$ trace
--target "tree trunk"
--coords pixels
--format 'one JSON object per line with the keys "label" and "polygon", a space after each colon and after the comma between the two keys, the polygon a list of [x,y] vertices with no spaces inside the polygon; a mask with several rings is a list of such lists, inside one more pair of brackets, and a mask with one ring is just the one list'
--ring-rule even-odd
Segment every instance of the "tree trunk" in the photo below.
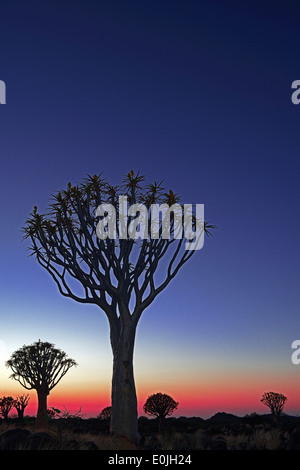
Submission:
{"label": "tree trunk", "polygon": [[47,398],[49,393],[47,389],[42,388],[37,390],[38,400],[37,422],[38,425],[42,425],[44,424],[48,421],[47,404]]}
{"label": "tree trunk", "polygon": [[136,327],[131,324],[129,324],[111,332],[111,342],[113,354],[113,366],[112,389],[111,397],[112,401],[112,406],[110,427],[110,431],[113,438],[113,442],[119,441],[119,443],[128,443],[138,445],[139,441],[137,417],[137,401],[134,378],[133,367],[133,355]]}
{"label": "tree trunk", "polygon": [[162,434],[164,432],[165,428],[165,418],[163,416],[159,416],[158,418],[159,422],[159,434]]}
{"label": "tree trunk", "polygon": [[21,420],[23,420],[24,416],[24,408],[22,407],[18,408],[17,409],[18,419]]}

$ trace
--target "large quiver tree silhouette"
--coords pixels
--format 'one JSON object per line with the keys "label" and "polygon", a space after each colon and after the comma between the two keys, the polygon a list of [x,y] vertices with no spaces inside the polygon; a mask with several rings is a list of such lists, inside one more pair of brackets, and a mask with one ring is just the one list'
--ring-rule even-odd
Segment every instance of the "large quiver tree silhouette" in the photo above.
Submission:
{"label": "large quiver tree silhouette", "polygon": [[[110,338],[113,355],[113,369],[111,398],[112,410],[110,429],[112,435],[125,438],[131,442],[138,443],[137,412],[137,402],[133,370],[133,356],[136,328],[142,313],[175,276],[179,270],[191,257],[196,250],[185,250],[184,237],[174,239],[175,217],[170,213],[170,239],[162,237],[162,224],[158,222],[159,230],[155,239],[152,235],[150,222],[143,234],[144,238],[139,238],[137,221],[140,213],[134,211],[125,217],[121,216],[124,201],[118,196],[124,196],[128,205],[136,209],[136,204],[143,204],[148,213],[143,212],[144,220],[149,221],[151,204],[165,204],[168,208],[176,204],[180,209],[179,198],[170,190],[167,194],[160,183],[144,184],[145,177],[130,171],[120,186],[111,186],[99,175],[90,176],[81,184],[74,186],[68,182],[67,189],[59,192],[53,196],[54,200],[47,215],[39,214],[36,205],[24,228],[25,238],[31,238],[31,249],[37,260],[52,276],[61,294],[82,303],[96,304],[106,313],[110,327]],[[99,224],[110,220],[108,212],[97,210],[100,206],[104,209],[115,208],[115,225],[107,224],[106,236],[99,237]],[[161,272],[162,278],[159,282],[155,279],[155,275],[165,259],[165,272]],[[201,233],[210,234],[208,224],[202,220],[200,228]],[[136,228],[136,237],[128,235]],[[198,223],[193,215],[192,224]]]}
{"label": "large quiver tree silhouette", "polygon": [[34,389],[37,393],[38,400],[37,423],[42,424],[48,419],[47,410],[47,398],[50,392],[58,383],[71,367],[77,365],[73,359],[67,358],[66,353],[54,347],[54,345],[48,342],[43,342],[39,340],[31,345],[24,346],[13,353],[10,359],[6,362],[6,366],[12,369],[11,378],[17,380],[25,389],[29,390]]}

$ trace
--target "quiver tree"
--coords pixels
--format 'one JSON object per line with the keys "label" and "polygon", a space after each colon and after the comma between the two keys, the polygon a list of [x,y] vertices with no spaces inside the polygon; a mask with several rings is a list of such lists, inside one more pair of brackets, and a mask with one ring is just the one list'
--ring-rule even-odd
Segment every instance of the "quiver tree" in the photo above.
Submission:
{"label": "quiver tree", "polygon": [[54,347],[54,345],[48,342],[43,342],[39,340],[31,345],[22,347],[13,353],[10,359],[6,362],[6,366],[11,368],[13,372],[10,377],[18,381],[25,389],[29,390],[34,389],[37,393],[38,400],[37,423],[41,424],[47,421],[48,416],[47,411],[47,398],[50,392],[58,383],[71,367],[77,365],[73,359],[68,359],[66,353]]}
{"label": "quiver tree", "polygon": [[22,420],[24,416],[24,412],[29,402],[30,398],[28,394],[24,394],[22,395],[18,395],[17,397],[14,401],[14,408],[17,410],[18,416],[19,419]]}
{"label": "quiver tree", "polygon": [[146,414],[154,416],[158,418],[159,422],[159,434],[164,430],[164,424],[166,416],[170,416],[178,407],[178,403],[173,398],[166,394],[156,393],[157,394],[150,395],[147,399],[143,407]]}
{"label": "quiver tree", "polygon": [[103,420],[109,421],[111,418],[111,406],[106,406],[108,407],[103,408],[99,416],[100,419]]}
{"label": "quiver tree", "polygon": [[274,392],[265,392],[261,398],[261,402],[265,405],[269,407],[274,419],[275,423],[277,423],[280,416],[283,410],[285,403],[287,399],[283,394]]}
{"label": "quiver tree", "polygon": [[6,422],[8,418],[8,415],[14,404],[14,400],[13,397],[9,396],[5,396],[1,398],[0,399],[0,414],[4,419]]}
{"label": "quiver tree", "polygon": [[[105,312],[110,326],[110,339],[113,356],[113,369],[111,398],[112,408],[110,427],[111,435],[125,438],[133,443],[138,443],[137,412],[137,402],[133,370],[133,355],[136,330],[138,322],[143,312],[176,275],[181,267],[188,261],[199,246],[193,245],[193,230],[198,234],[197,241],[202,242],[204,232],[210,235],[208,224],[193,214],[188,218],[188,238],[191,245],[186,249],[185,239],[175,214],[175,209],[181,211],[185,208],[179,204],[179,198],[170,190],[167,194],[160,183],[144,184],[144,177],[131,171],[120,186],[112,186],[99,175],[90,176],[81,184],[74,186],[68,182],[67,189],[59,192],[52,197],[54,201],[47,214],[40,214],[35,206],[23,229],[25,238],[31,239],[31,251],[41,266],[49,272],[62,295],[83,303],[95,304]],[[154,234],[151,230],[150,216],[152,205],[163,204],[166,211],[166,217],[156,218]],[[159,281],[154,277],[161,266],[161,277]],[[169,219],[169,230],[164,227]]]}

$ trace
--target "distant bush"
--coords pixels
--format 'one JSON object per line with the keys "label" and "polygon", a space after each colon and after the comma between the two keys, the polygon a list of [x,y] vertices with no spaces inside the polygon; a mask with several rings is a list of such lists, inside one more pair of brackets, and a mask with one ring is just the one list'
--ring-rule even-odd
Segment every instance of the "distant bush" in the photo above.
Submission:
{"label": "distant bush", "polygon": [[98,418],[103,420],[107,420],[107,421],[111,419],[111,406],[106,406],[108,407],[103,408],[101,412],[98,416]]}

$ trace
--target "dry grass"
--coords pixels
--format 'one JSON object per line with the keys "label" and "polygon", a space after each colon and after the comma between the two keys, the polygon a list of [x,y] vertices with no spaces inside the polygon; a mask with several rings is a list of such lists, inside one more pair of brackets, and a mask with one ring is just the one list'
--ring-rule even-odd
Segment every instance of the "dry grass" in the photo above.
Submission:
{"label": "dry grass", "polygon": [[[60,450],[77,449],[89,450],[91,443],[95,444],[98,450],[136,450],[136,446],[125,439],[119,438],[113,438],[108,435],[102,434],[101,433],[95,434],[84,432],[75,432],[71,429],[65,428],[62,426],[55,426],[52,421],[52,426],[37,427],[33,424],[26,425],[22,425],[22,429],[30,431],[32,434],[39,433],[46,433],[56,440],[57,446]],[[19,429],[21,425],[15,424],[10,424],[2,423],[0,430],[0,436],[8,431],[15,429]]]}
{"label": "dry grass", "polygon": [[[81,433],[79,434],[69,429],[63,429],[59,427],[48,426],[40,427],[36,427],[33,423],[28,425],[22,425],[22,429],[29,430],[32,434],[39,433],[46,433],[56,440],[58,449],[62,450],[67,449],[72,449],[75,443],[79,449],[83,449],[88,448],[87,443],[94,443],[99,450],[111,450],[111,440],[109,436],[101,435],[100,434],[96,435],[88,433]],[[8,431],[20,428],[17,424],[9,424],[3,423],[0,428],[0,436]]]}
{"label": "dry grass", "polygon": [[70,431],[66,431],[68,432],[64,433],[60,442],[61,442],[62,447],[64,447],[64,443],[68,448],[68,443],[73,440],[78,442],[80,448],[81,448],[85,445],[84,444],[88,442],[92,442],[97,446],[98,450],[111,450],[111,439],[109,436],[97,435],[88,434],[88,433],[79,435]]}
{"label": "dry grass", "polygon": [[262,450],[277,450],[281,448],[283,440],[289,438],[288,433],[282,433],[279,428],[265,429],[262,427],[257,427],[252,434],[248,435],[244,434],[240,434],[236,436],[230,435],[225,437],[228,449],[243,449],[247,450],[251,449]]}
{"label": "dry grass", "polygon": [[283,445],[289,438],[289,433],[284,433],[278,428],[267,429],[263,427],[252,428],[251,432],[241,433],[236,435],[229,433],[223,433],[211,435],[204,430],[198,430],[194,433],[190,434],[186,433],[172,432],[157,436],[162,450],[206,450],[213,449],[219,444],[221,447],[226,445],[226,449],[231,450],[249,450],[253,449],[258,450],[276,450],[281,449]]}
{"label": "dry grass", "polygon": [[[249,450],[253,449],[260,450],[276,450],[284,448],[285,443],[289,440],[290,434],[277,427],[271,427],[260,425],[253,426],[247,425],[244,429],[238,430],[239,432],[233,433],[229,430],[212,434],[207,430],[203,429],[199,429],[194,432],[179,432],[172,428],[163,433],[165,434],[147,436],[144,440],[145,448],[154,440],[155,449],[160,449],[164,451],[183,450],[205,450],[214,449],[216,445],[226,446],[227,450]],[[77,432],[71,428],[67,428],[60,426],[46,426],[42,429],[37,427],[33,423],[21,426],[33,434],[43,432],[45,432],[54,438],[58,445],[59,450],[70,449],[88,450],[94,444],[98,450],[136,450],[127,440],[113,439],[109,436],[101,433]],[[10,423],[11,424],[1,423],[0,430],[0,436],[8,431],[20,427],[16,424]]]}

